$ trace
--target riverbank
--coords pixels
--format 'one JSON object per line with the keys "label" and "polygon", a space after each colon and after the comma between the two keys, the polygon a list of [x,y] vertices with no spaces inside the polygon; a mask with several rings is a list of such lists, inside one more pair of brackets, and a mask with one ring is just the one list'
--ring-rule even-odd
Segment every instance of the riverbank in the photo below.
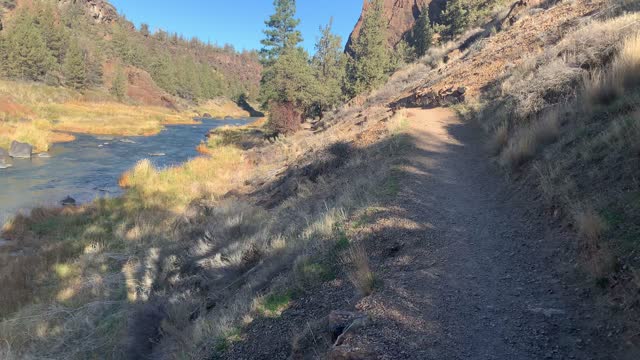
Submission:
{"label": "riverbank", "polygon": [[213,118],[235,117],[245,117],[249,114],[230,100],[221,98],[197,105],[183,104],[172,108],[131,103],[123,103],[114,101],[109,94],[101,90],[89,90],[83,93],[68,89],[40,84],[6,81],[0,81],[0,147],[7,148],[13,140],[32,144],[37,152],[47,151],[52,143],[71,141],[74,137],[68,133],[82,133],[96,135],[125,136],[147,136],[159,133],[166,125],[195,123],[195,118],[207,115]]}

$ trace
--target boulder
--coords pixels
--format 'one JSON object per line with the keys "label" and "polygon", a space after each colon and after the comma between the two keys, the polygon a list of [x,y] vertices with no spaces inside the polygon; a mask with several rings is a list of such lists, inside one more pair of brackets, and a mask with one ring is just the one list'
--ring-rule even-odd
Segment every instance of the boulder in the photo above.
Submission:
{"label": "boulder", "polygon": [[11,144],[9,151],[9,155],[14,158],[31,158],[33,150],[33,148],[30,144],[18,142],[19,141],[13,141]]}
{"label": "boulder", "polygon": [[4,169],[12,167],[12,165],[9,158],[4,158],[0,157],[0,169]]}
{"label": "boulder", "polygon": [[209,119],[213,118],[211,114],[207,113],[204,113],[202,116],[202,118]]}
{"label": "boulder", "polygon": [[73,198],[69,196],[68,196],[62,200],[61,203],[62,206],[75,206],[76,204],[76,200]]}
{"label": "boulder", "polygon": [[5,149],[1,148],[0,149],[0,169],[4,169],[8,168],[12,166],[11,161],[9,154]]}

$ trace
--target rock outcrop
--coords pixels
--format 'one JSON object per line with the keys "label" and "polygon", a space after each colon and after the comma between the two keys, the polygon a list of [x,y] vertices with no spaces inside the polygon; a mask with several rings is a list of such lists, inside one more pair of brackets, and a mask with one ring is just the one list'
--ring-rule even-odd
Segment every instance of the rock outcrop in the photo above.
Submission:
{"label": "rock outcrop", "polygon": [[59,0],[59,3],[63,5],[79,2],[84,3],[88,15],[90,15],[97,24],[104,23],[110,24],[117,21],[119,17],[116,8],[107,1],[103,0]]}
{"label": "rock outcrop", "polygon": [[31,158],[33,150],[33,148],[30,144],[18,142],[19,141],[12,141],[9,151],[9,155],[14,158]]}
{"label": "rock outcrop", "polygon": [[[432,0],[383,0],[384,6],[384,14],[388,21],[388,45],[394,49],[412,28],[420,14],[424,6],[430,4]],[[346,52],[350,52],[351,45],[358,35],[363,22],[364,16],[369,7],[369,1],[365,0],[364,3],[362,13],[353,31],[350,36],[346,46]]]}

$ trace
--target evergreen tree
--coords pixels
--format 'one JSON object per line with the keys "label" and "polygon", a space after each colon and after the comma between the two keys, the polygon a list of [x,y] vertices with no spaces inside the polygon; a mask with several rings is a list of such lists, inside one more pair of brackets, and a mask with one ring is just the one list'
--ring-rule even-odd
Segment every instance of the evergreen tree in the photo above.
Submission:
{"label": "evergreen tree", "polygon": [[8,54],[7,65],[9,76],[29,80],[43,80],[47,72],[52,70],[55,60],[51,54],[39,30],[34,24],[34,18],[25,11],[18,15],[8,36],[6,46]]}
{"label": "evergreen tree", "polygon": [[116,69],[113,81],[110,89],[110,93],[114,96],[120,101],[124,99],[126,95],[126,78],[122,68],[119,64]]}
{"label": "evergreen tree", "polygon": [[387,72],[391,73],[403,66],[409,63],[414,61],[416,57],[416,53],[414,48],[408,44],[407,40],[401,40],[396,46],[394,50],[390,55],[387,70]]}
{"label": "evergreen tree", "polygon": [[57,14],[53,7],[50,3],[40,4],[41,8],[37,12],[36,21],[48,48],[53,56],[56,58],[57,62],[61,64],[64,60],[67,41],[67,36],[64,28],[56,23]]}
{"label": "evergreen tree", "polygon": [[452,0],[448,2],[447,1],[445,10],[440,14],[440,20],[442,23],[440,26],[441,30],[440,33],[443,39],[447,40],[451,40],[465,31],[473,20],[472,17],[473,12],[471,10],[467,5],[464,0]]}
{"label": "evergreen tree", "polygon": [[383,12],[383,5],[382,0],[370,0],[360,31],[352,46],[352,55],[347,64],[347,81],[345,85],[346,91],[350,96],[355,96],[366,91],[369,91],[383,83],[386,79],[386,73],[389,67],[389,53],[386,45],[387,39],[386,30],[386,25]]}
{"label": "evergreen tree", "polygon": [[8,76],[8,50],[5,37],[0,33],[0,76]]}
{"label": "evergreen tree", "polygon": [[82,89],[86,87],[87,79],[87,73],[85,57],[85,52],[80,47],[76,41],[72,41],[69,46],[64,62],[63,67],[66,85],[76,89]]}
{"label": "evergreen tree", "polygon": [[98,87],[103,85],[103,59],[100,53],[94,50],[92,53],[87,52],[86,61],[86,85],[91,86]]}
{"label": "evergreen tree", "polygon": [[281,103],[291,103],[301,110],[306,110],[312,103],[317,93],[317,88],[315,78],[312,70],[309,64],[308,54],[301,48],[293,48],[291,49],[286,49],[278,58],[274,64],[266,69],[263,74],[260,100],[265,108],[272,102]]}
{"label": "evergreen tree", "polygon": [[338,104],[342,98],[342,90],[341,86],[343,82],[345,74],[345,57],[341,46],[342,42],[341,37],[332,33],[333,18],[325,27],[320,27],[321,36],[315,46],[316,52],[312,60],[312,64],[317,81],[319,92],[313,105],[313,115],[322,115],[323,112]]}
{"label": "evergreen tree", "polygon": [[427,51],[431,46],[433,41],[434,31],[430,21],[429,10],[429,6],[425,5],[422,9],[420,15],[415,23],[411,33],[411,41],[417,57],[421,57],[425,55]]}
{"label": "evergreen tree", "polygon": [[267,66],[273,64],[281,53],[287,48],[295,48],[302,40],[302,36],[300,31],[295,28],[299,25],[300,20],[294,18],[296,10],[295,0],[274,0],[275,13],[265,22],[267,29],[263,31],[266,37],[260,42],[263,46],[260,52],[262,63]]}
{"label": "evergreen tree", "polygon": [[176,78],[175,73],[173,70],[175,67],[170,60],[171,58],[169,53],[165,51],[158,51],[154,57],[154,61],[151,65],[151,76],[158,85],[159,87],[172,94],[176,95]]}

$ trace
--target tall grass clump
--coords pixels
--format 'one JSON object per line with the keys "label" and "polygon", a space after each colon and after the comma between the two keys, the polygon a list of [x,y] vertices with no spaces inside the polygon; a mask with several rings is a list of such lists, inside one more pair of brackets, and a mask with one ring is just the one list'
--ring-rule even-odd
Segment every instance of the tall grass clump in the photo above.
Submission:
{"label": "tall grass clump", "polygon": [[342,257],[342,261],[346,268],[349,279],[352,283],[359,291],[362,296],[367,296],[373,293],[376,283],[376,279],[374,274],[370,267],[369,260],[366,250],[362,244],[358,243],[359,244],[352,244]]}
{"label": "tall grass clump", "polygon": [[149,160],[145,159],[140,161],[129,171],[122,176],[119,182],[121,186],[129,189],[131,197],[135,198],[140,203],[147,207],[163,207],[169,209],[181,209],[193,200],[203,196],[222,195],[229,190],[246,176],[249,166],[242,159],[242,151],[232,146],[219,146],[212,156],[196,158],[181,166],[162,169],[156,169]]}
{"label": "tall grass clump", "polygon": [[595,71],[585,81],[585,92],[589,103],[603,104],[607,104],[624,95],[626,89],[630,89],[640,85],[640,33],[635,33],[627,38],[624,42],[619,52],[615,57],[609,69],[602,69]]}
{"label": "tall grass clump", "polygon": [[[517,130],[508,141],[505,149],[503,150],[499,160],[501,165],[507,167],[516,168],[532,158],[533,158],[540,147],[553,141],[557,138],[560,132],[559,119],[558,111],[549,111],[538,119],[533,120],[530,124]],[[505,142],[504,133],[506,130],[499,128],[496,136],[502,137],[495,140]]]}

